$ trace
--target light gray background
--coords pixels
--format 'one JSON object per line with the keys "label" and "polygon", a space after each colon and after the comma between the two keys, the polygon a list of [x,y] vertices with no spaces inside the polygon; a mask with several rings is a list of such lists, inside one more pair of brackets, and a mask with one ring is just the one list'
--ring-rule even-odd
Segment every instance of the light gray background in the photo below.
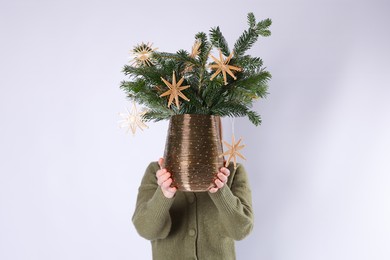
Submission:
{"label": "light gray background", "polygon": [[[245,163],[252,185],[256,227],[247,239],[237,243],[237,259],[262,260],[390,260],[390,157],[390,66],[389,1],[353,1],[342,0],[260,1],[39,1],[2,0],[0,6],[0,225],[0,260],[66,260],[151,259],[150,243],[138,236],[131,223],[138,186],[147,164],[163,154],[167,122],[149,123],[150,128],[134,137],[118,128],[119,113],[129,105],[118,83],[125,78],[120,69],[128,60],[128,50],[140,41],[151,42],[162,51],[190,50],[195,33],[219,24],[231,46],[246,26],[246,14],[252,10],[258,19],[273,18],[272,37],[260,40],[250,53],[262,57],[273,78],[270,84],[269,98],[255,105],[263,118],[263,126],[256,128],[245,119],[235,119],[235,135],[243,138],[247,146],[243,153],[249,158]],[[226,140],[230,139],[230,119],[224,121]]]}

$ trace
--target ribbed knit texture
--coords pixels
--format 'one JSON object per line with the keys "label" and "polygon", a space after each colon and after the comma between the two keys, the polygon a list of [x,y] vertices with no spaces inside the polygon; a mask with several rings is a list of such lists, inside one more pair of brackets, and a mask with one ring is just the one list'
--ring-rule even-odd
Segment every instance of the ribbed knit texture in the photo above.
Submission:
{"label": "ribbed knit texture", "polygon": [[234,240],[241,240],[249,234],[253,227],[253,217],[251,193],[246,172],[242,165],[238,165],[235,171],[232,162],[228,167],[231,173],[227,184],[215,193],[203,192],[192,193],[178,191],[172,199],[166,198],[158,185],[155,174],[159,167],[158,162],[152,162],[147,168],[140,187],[135,210],[133,217],[133,222],[139,234],[143,237],[151,241],[154,260],[184,260],[188,259],[209,260],[235,260]]}

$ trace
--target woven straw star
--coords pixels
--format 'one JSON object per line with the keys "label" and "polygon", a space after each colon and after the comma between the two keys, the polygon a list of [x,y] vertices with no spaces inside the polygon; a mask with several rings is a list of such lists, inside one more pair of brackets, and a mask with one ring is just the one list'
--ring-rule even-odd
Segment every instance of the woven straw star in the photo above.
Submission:
{"label": "woven straw star", "polygon": [[151,66],[153,65],[153,61],[151,57],[154,51],[158,49],[156,48],[152,49],[152,43],[142,43],[138,45],[134,47],[134,48],[131,52],[134,56],[134,61],[132,65],[134,64],[137,66],[142,66],[140,65],[147,66]]}
{"label": "woven straw star", "polygon": [[199,39],[197,40],[196,40],[192,48],[191,54],[189,56],[192,58],[196,58],[196,55],[197,57],[200,53],[200,50],[199,50],[202,43]]}
{"label": "woven straw star", "polygon": [[142,118],[142,116],[147,112],[138,112],[136,106],[134,101],[133,104],[131,111],[129,111],[126,107],[127,113],[119,113],[119,115],[124,119],[119,121],[120,125],[120,128],[127,128],[126,134],[127,133],[131,130],[133,134],[133,136],[136,132],[137,127],[141,130],[143,131],[143,128],[148,128],[148,127],[144,122]]}
{"label": "woven straw star", "polygon": [[[190,54],[189,53],[189,57],[195,59],[200,53],[200,47],[202,43],[199,39],[197,40],[196,40],[192,48],[192,50]],[[185,64],[185,68],[182,72],[181,75],[183,75],[187,73],[192,72],[194,68],[194,64],[193,64],[190,62],[186,62]]]}
{"label": "woven straw star", "polygon": [[190,87],[190,85],[185,86],[181,86],[184,80],[183,76],[176,84],[176,78],[175,73],[173,70],[172,83],[168,82],[168,81],[161,77],[161,80],[168,86],[169,90],[160,95],[160,97],[170,95],[168,103],[168,107],[170,107],[173,101],[173,99],[175,99],[175,103],[177,108],[180,109],[179,98],[179,96],[184,99],[184,100],[189,101],[189,100],[181,91]]}
{"label": "woven straw star", "polygon": [[233,158],[234,167],[235,169],[237,168],[236,163],[236,156],[237,156],[245,160],[247,159],[238,151],[245,147],[245,145],[240,145],[241,139],[241,137],[237,143],[235,143],[235,139],[233,134],[232,139],[232,143],[231,145],[224,141],[223,142],[229,149],[225,152],[218,156],[221,157],[225,155],[229,155],[228,159],[226,160],[225,167],[228,167],[229,164],[232,158]]}
{"label": "woven straw star", "polygon": [[211,64],[208,66],[212,69],[216,69],[216,72],[211,76],[210,80],[212,80],[220,73],[222,73],[224,81],[224,84],[227,85],[227,77],[226,73],[227,73],[236,80],[237,79],[235,75],[233,74],[232,70],[235,71],[241,71],[242,69],[238,67],[230,65],[229,64],[230,61],[233,55],[233,51],[225,60],[223,57],[221,50],[219,50],[219,54],[220,58],[219,60],[212,55],[210,53],[210,57],[214,60],[216,64]]}

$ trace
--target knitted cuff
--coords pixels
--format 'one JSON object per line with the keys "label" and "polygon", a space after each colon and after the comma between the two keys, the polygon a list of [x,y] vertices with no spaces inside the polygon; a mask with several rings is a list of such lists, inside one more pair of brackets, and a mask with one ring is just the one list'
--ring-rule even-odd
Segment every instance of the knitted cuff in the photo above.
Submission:
{"label": "knitted cuff", "polygon": [[227,185],[224,185],[223,187],[216,192],[214,193],[210,193],[209,191],[209,195],[212,200],[219,210],[222,210],[229,213],[234,213],[234,211],[236,207],[237,201],[237,197],[235,196]]}
{"label": "knitted cuff", "polygon": [[153,209],[154,213],[157,216],[155,217],[161,216],[167,213],[173,203],[175,197],[171,198],[169,198],[165,197],[161,189],[161,187],[157,187],[156,191],[150,201],[148,202],[150,209]]}

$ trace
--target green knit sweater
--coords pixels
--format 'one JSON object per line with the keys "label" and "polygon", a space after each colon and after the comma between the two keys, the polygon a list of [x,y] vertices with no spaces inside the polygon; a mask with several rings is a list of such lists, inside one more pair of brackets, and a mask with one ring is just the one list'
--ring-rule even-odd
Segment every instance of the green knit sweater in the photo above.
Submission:
{"label": "green knit sweater", "polygon": [[151,241],[154,260],[184,260],[188,259],[209,260],[226,260],[235,259],[234,240],[241,240],[249,234],[253,227],[253,215],[250,189],[245,169],[240,164],[235,171],[232,162],[228,167],[231,173],[225,186],[215,193],[203,192],[177,192],[173,198],[166,198],[157,184],[155,174],[159,167],[158,162],[152,162],[147,168],[140,187],[135,210],[132,220],[139,234],[143,237]]}

